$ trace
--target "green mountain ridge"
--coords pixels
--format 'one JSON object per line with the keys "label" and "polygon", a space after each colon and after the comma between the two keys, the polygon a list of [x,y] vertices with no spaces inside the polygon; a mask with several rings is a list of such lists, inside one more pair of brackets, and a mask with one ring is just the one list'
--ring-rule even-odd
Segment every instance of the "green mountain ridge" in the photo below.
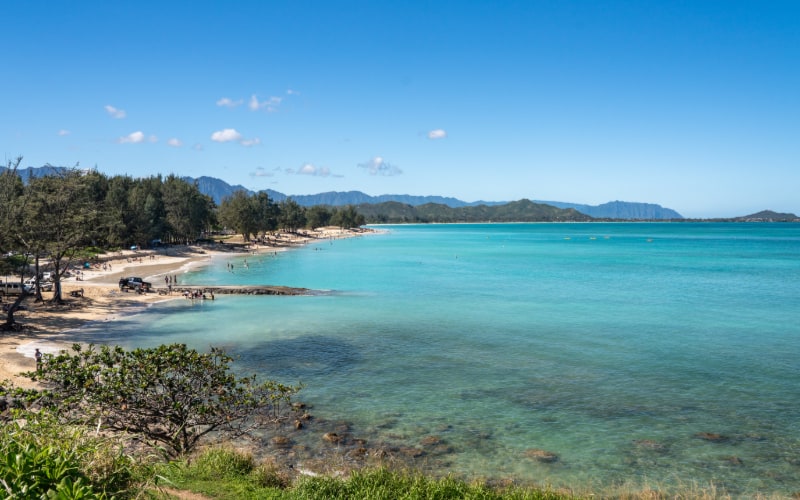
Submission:
{"label": "green mountain ridge", "polygon": [[360,204],[356,206],[356,210],[365,217],[368,223],[455,223],[478,222],[584,222],[594,220],[589,216],[583,214],[572,208],[562,209],[547,205],[537,203],[524,199],[500,205],[491,206],[483,205],[453,208],[442,204],[430,203],[417,206],[395,202],[387,202],[375,204]]}

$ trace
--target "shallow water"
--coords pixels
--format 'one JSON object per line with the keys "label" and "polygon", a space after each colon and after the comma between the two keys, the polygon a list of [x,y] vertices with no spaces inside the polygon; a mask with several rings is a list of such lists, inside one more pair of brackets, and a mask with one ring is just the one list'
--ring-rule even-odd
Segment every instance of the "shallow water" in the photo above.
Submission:
{"label": "shallow water", "polygon": [[[272,284],[330,290],[330,294],[310,297],[218,296],[214,302],[177,301],[152,308],[147,314],[85,332],[89,337],[131,346],[181,341],[199,349],[221,345],[240,357],[239,367],[288,383],[303,382],[302,399],[312,404],[314,415],[330,421],[347,420],[352,433],[371,442],[390,442],[425,449],[424,439],[435,436],[442,445],[418,459],[418,466],[449,470],[469,477],[516,478],[525,481],[602,489],[621,483],[683,489],[713,484],[739,497],[759,492],[789,495],[800,488],[800,224],[594,223],[590,224],[484,224],[383,226],[385,233],[347,240],[323,241],[287,253],[217,259],[210,267],[180,276],[182,284]],[[545,450],[558,456],[554,461],[538,460],[532,450]],[[317,434],[297,439],[312,450],[320,441]],[[721,435],[720,439],[702,439],[703,433]]]}

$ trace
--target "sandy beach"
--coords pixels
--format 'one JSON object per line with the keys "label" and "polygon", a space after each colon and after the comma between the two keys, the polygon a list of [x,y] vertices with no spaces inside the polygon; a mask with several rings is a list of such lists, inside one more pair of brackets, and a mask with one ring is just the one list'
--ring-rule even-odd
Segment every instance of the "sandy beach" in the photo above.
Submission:
{"label": "sandy beach", "polygon": [[[23,332],[0,333],[0,381],[9,380],[18,387],[34,387],[34,383],[19,373],[35,370],[35,348],[45,353],[54,353],[70,348],[73,342],[71,333],[90,322],[113,321],[138,311],[150,304],[161,301],[183,298],[179,295],[165,296],[155,292],[142,294],[120,291],[118,283],[122,276],[139,276],[152,283],[155,289],[165,288],[165,275],[177,276],[180,284],[180,275],[193,267],[206,265],[215,257],[228,255],[232,257],[253,253],[283,251],[318,240],[352,237],[361,233],[335,228],[326,228],[315,231],[304,232],[298,235],[282,233],[267,245],[261,244],[244,245],[231,243],[211,246],[172,246],[155,250],[111,252],[103,255],[79,276],[72,276],[62,279],[62,294],[65,304],[58,306],[50,304],[51,292],[41,292],[45,302],[37,302],[30,296],[22,303],[26,309],[15,313],[16,322],[24,326]],[[70,292],[79,292],[77,298]],[[5,298],[4,303],[12,299]]]}

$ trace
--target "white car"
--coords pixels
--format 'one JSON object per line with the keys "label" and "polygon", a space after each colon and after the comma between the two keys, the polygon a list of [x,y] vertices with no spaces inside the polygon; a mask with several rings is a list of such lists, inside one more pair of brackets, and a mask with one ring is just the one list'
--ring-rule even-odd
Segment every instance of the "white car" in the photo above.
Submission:
{"label": "white car", "polygon": [[[35,291],[36,283],[36,278],[30,278],[24,282],[24,286],[29,293]],[[53,287],[53,283],[49,281],[45,281],[43,280],[40,285],[41,291],[52,291]]]}

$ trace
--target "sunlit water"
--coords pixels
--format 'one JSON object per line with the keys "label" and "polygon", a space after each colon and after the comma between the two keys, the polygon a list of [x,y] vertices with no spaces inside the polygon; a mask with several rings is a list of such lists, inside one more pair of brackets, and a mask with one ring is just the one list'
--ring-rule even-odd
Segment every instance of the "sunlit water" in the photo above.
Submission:
{"label": "sunlit water", "polygon": [[[135,318],[96,327],[87,336],[132,347],[179,341],[200,349],[221,345],[240,358],[237,367],[288,383],[305,383],[301,399],[313,405],[313,414],[326,421],[348,421],[350,433],[371,443],[392,443],[428,451],[415,459],[417,465],[471,477],[507,479],[602,490],[616,484],[649,485],[665,489],[713,485],[738,497],[761,493],[787,495],[800,491],[800,224],[595,223],[591,224],[486,224],[383,226],[384,233],[346,240],[321,241],[291,252],[218,258],[210,267],[179,276],[182,284],[275,284],[331,291],[321,296],[281,297],[218,296],[214,302],[179,300],[157,306]],[[312,448],[322,444],[318,432],[294,438]],[[532,450],[546,450],[558,458],[543,462]]]}

